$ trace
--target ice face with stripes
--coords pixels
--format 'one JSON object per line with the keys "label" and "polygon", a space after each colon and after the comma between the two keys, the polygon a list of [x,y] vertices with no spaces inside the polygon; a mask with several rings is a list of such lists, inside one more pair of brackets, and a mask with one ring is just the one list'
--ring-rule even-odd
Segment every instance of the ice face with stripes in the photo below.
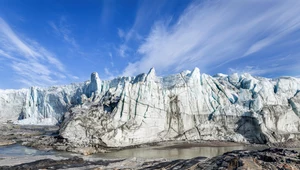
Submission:
{"label": "ice face with stripes", "polygon": [[141,74],[134,77],[121,77],[106,81],[100,79],[97,73],[92,73],[90,80],[83,83],[45,88],[33,87],[29,89],[13,90],[0,90],[0,111],[1,121],[12,121],[19,124],[61,124],[60,135],[76,146],[92,147],[105,146],[117,147],[122,146],[127,146],[145,143],[173,140],[219,140],[254,143],[274,143],[291,139],[298,139],[299,129],[300,80],[292,77],[283,77],[275,79],[270,79],[259,77],[254,77],[248,74],[235,74],[229,75],[219,74],[215,76],[200,74],[200,70],[196,68],[192,71],[184,71],[180,73],[164,77],[157,76],[153,68],[146,74]]}
{"label": "ice face with stripes", "polygon": [[286,140],[290,138],[298,138],[299,128],[299,95],[300,83],[299,79],[288,77],[273,79],[254,77],[248,74],[235,74],[229,75],[219,74],[213,77],[205,74],[200,74],[200,69],[196,68],[192,71],[186,71],[165,77],[157,77],[153,68],[146,74],[141,74],[135,77],[124,77],[102,83],[101,94],[97,97],[87,101],[83,105],[71,108],[69,119],[62,124],[61,135],[71,141],[82,146],[108,146],[112,147],[127,146],[145,143],[174,140],[220,140],[253,143],[273,143]]}

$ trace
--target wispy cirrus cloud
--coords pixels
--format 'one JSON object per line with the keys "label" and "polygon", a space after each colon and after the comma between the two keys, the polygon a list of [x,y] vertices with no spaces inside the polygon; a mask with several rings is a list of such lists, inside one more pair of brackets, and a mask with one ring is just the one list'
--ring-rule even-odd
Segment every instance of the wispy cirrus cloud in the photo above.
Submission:
{"label": "wispy cirrus cloud", "polygon": [[75,39],[72,34],[72,32],[69,25],[68,25],[66,17],[62,16],[59,20],[58,22],[49,21],[48,23],[53,30],[56,35],[62,38],[63,41],[73,46],[74,47],[78,48],[78,45]]}
{"label": "wispy cirrus cloud", "polygon": [[[258,76],[271,73],[280,69],[284,69],[287,67],[285,66],[279,66],[281,67],[276,66],[267,68],[261,68],[257,66],[249,65],[250,66],[239,67],[229,68],[229,73],[237,73],[239,74],[248,73],[252,75],[258,75]],[[290,69],[296,69],[294,68],[287,68]]]}
{"label": "wispy cirrus cloud", "polygon": [[[197,1],[191,4],[181,15],[175,23],[168,20],[160,20],[153,25],[149,34],[136,51],[140,56],[140,60],[128,64],[124,70],[122,75],[134,75],[145,71],[154,66],[159,73],[165,73],[176,72],[185,69],[189,69],[196,66],[205,71],[228,70],[228,65],[234,63],[245,67],[250,64],[246,62],[253,62],[257,64],[254,68],[263,68],[259,71],[253,74],[265,74],[262,72],[273,72],[287,67],[296,68],[299,62],[292,62],[287,65],[282,65],[279,61],[279,66],[267,70],[266,69],[271,63],[264,62],[263,65],[259,62],[259,58],[255,55],[259,53],[265,59],[277,59],[271,52],[276,50],[280,53],[285,50],[280,51],[278,47],[279,43],[292,41],[297,42],[300,38],[291,36],[300,30],[300,2],[291,0],[283,1],[265,1],[251,0],[241,1],[231,0],[227,1]],[[299,61],[299,56],[293,54],[293,60]],[[295,47],[291,53],[298,52]],[[265,49],[270,53],[263,53]]]}
{"label": "wispy cirrus cloud", "polygon": [[111,52],[108,53],[108,54],[110,58],[111,61],[110,62],[111,67],[114,67],[113,56]]}
{"label": "wispy cirrus cloud", "polygon": [[160,3],[154,3],[151,1],[140,1],[138,11],[137,9],[136,14],[132,26],[128,28],[130,29],[124,29],[118,28],[117,31],[118,35],[121,40],[121,42],[118,46],[116,50],[117,50],[117,54],[121,57],[125,57],[130,55],[133,50],[134,52],[134,48],[131,43],[140,41],[144,38],[140,35],[140,30],[146,30],[147,26],[152,18],[161,10],[164,5],[165,5],[166,1],[162,0],[158,2]]}
{"label": "wispy cirrus cloud", "polygon": [[18,75],[16,80],[23,84],[27,86],[33,86],[31,85],[40,86],[46,86],[53,85],[66,78],[66,71],[64,66],[56,57],[56,56],[43,47],[38,43],[32,40],[28,39],[24,39],[20,38],[2,18],[0,18],[0,57],[6,60],[2,64],[9,65],[12,70]]}
{"label": "wispy cirrus cloud", "polygon": [[277,77],[277,75],[286,76],[293,76],[297,77],[298,76],[296,75],[300,73],[299,67],[300,69],[300,62],[298,59],[300,55],[300,53],[296,53],[292,55],[292,54],[281,56],[283,55],[273,56],[272,58],[266,59],[262,59],[258,61],[256,61],[256,63],[258,62],[259,64],[255,64],[255,62],[247,63],[251,65],[236,65],[238,64],[233,65],[228,69],[230,74],[231,73],[249,73],[253,75],[262,76],[273,77]]}
{"label": "wispy cirrus cloud", "polygon": [[118,35],[121,39],[122,38],[125,36],[125,33],[122,29],[118,28]]}
{"label": "wispy cirrus cloud", "polygon": [[109,80],[114,78],[115,76],[110,70],[109,68],[105,67],[104,70],[106,76],[106,80],[107,78]]}

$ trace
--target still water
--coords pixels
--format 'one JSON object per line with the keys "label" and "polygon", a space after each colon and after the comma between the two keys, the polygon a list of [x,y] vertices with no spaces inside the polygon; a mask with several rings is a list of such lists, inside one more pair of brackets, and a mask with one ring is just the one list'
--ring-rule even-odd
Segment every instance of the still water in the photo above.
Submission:
{"label": "still water", "polygon": [[[258,149],[263,149],[266,147],[261,147],[237,146],[215,146],[211,147],[195,146],[186,146],[183,145],[179,146],[158,147],[138,148],[128,149],[107,153],[95,154],[88,157],[95,157],[109,159],[130,158],[134,157],[147,158],[155,158],[178,159],[186,159],[201,156],[208,157],[212,157],[217,156],[230,151],[236,150],[251,149],[249,150]],[[42,151],[32,148],[24,146],[17,144],[13,144],[15,145],[3,146],[0,147],[0,156],[18,156],[41,155],[52,155],[68,157],[73,156],[76,154],[56,151]]]}
{"label": "still water", "polygon": [[0,146],[0,156],[19,156],[36,155],[51,155],[56,153],[53,151],[48,152],[46,151],[42,151],[29,147],[23,146],[18,144],[14,144],[12,145],[4,146]]}
{"label": "still water", "polygon": [[236,146],[225,146],[204,147],[202,146],[184,147],[185,148],[173,146],[175,147],[160,147],[142,148],[128,149],[109,153],[99,154],[93,155],[96,156],[108,158],[126,158],[131,157],[152,158],[157,158],[178,159],[186,159],[201,156],[208,157],[212,157],[220,155],[226,152],[232,151],[235,150],[243,150],[247,149],[251,150],[258,149],[264,149],[267,147],[258,147]]}

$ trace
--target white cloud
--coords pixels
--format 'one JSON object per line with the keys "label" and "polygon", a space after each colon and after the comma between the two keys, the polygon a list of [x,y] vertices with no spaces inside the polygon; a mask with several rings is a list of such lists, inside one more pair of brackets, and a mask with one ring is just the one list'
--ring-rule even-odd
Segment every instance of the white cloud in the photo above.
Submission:
{"label": "white cloud", "polygon": [[104,68],[105,74],[110,75],[112,75],[109,70],[108,68]]}
{"label": "white cloud", "polygon": [[16,80],[28,86],[36,85],[39,86],[47,86],[52,85],[58,83],[58,80],[64,79],[66,78],[65,74],[66,72],[63,64],[50,52],[36,42],[29,39],[24,40],[20,38],[2,18],[0,18],[0,56],[5,57],[6,60],[5,63],[11,66],[12,70],[16,72],[18,76]]}
{"label": "white cloud", "polygon": [[5,57],[5,58],[10,59],[17,60],[17,59],[11,56],[2,50],[0,48],[0,56]]}
{"label": "white cloud", "polygon": [[[272,73],[274,73],[281,71],[286,72],[283,74],[286,74],[290,72],[294,72],[295,70],[299,70],[299,64],[293,65],[288,65],[284,64],[282,65],[276,64],[272,64],[268,67],[261,67],[257,66],[249,65],[242,67],[238,66],[234,67],[232,67],[228,69],[230,74],[234,73],[238,73],[240,74],[244,73],[248,73],[252,75],[258,75],[256,76],[267,75],[272,75],[272,77],[278,77]],[[297,75],[293,75],[296,77],[297,77]]]}
{"label": "white cloud", "polygon": [[294,1],[290,0],[284,1],[260,1],[256,0],[252,1],[242,1],[230,0],[228,1],[206,1],[202,3],[197,2],[190,5],[182,14],[176,23],[171,25],[169,20],[156,22],[153,26],[148,36],[145,40],[139,47],[137,51],[141,56],[140,60],[130,64],[123,70],[123,75],[134,75],[145,71],[154,66],[159,73],[178,71],[185,69],[190,69],[196,66],[200,67],[203,71],[215,69],[216,67],[241,58],[262,50],[278,42],[286,36],[300,29],[300,1]]}
{"label": "white cloud", "polygon": [[37,55],[37,53],[27,46],[23,41],[19,39],[11,29],[7,23],[1,18],[0,19],[0,30],[10,41],[12,43],[26,56],[31,57],[36,57]]}
{"label": "white cloud", "polygon": [[135,16],[134,22],[131,28],[129,29],[118,29],[118,34],[122,41],[118,46],[117,50],[117,54],[121,57],[125,57],[128,56],[131,51],[132,48],[130,44],[132,42],[140,41],[144,38],[138,33],[138,30],[143,29],[145,29],[145,27],[150,18],[154,15],[158,13],[158,12],[164,4],[166,2],[161,1],[160,3],[153,3],[150,1],[143,1],[139,3],[139,7],[136,13],[136,18]]}
{"label": "white cloud", "polygon": [[104,68],[105,73],[107,77],[108,80],[109,78],[109,80],[114,78],[116,76],[114,76],[112,72],[111,74],[111,72],[108,68]]}
{"label": "white cloud", "polygon": [[120,45],[120,47],[118,48],[118,52],[119,56],[124,57],[126,56],[126,52],[128,51],[128,46],[124,44]]}
{"label": "white cloud", "polygon": [[79,80],[79,77],[77,76],[71,76],[71,78],[75,80]]}
{"label": "white cloud", "polygon": [[110,51],[108,54],[111,60],[113,57],[111,52]]}
{"label": "white cloud", "polygon": [[111,52],[108,53],[108,54],[111,60],[110,64],[111,64],[112,67],[114,67],[113,57]]}
{"label": "white cloud", "polygon": [[125,35],[124,31],[122,29],[118,29],[118,34],[120,38],[123,38]]}
{"label": "white cloud", "polygon": [[59,24],[56,24],[53,22],[52,21],[48,22],[51,27],[54,31],[57,36],[61,37],[64,41],[68,43],[74,47],[78,48],[78,45],[75,39],[72,34],[72,32],[69,25],[68,26],[67,21],[65,17],[61,17],[58,23]]}
{"label": "white cloud", "polygon": [[[75,80],[76,81],[80,79],[79,77],[71,74],[67,74],[66,77],[67,77],[74,81]],[[63,76],[65,76],[64,74]]]}
{"label": "white cloud", "polygon": [[229,68],[229,73],[237,73],[241,74],[244,73],[248,73],[252,75],[261,75],[270,73],[279,68],[274,67],[268,68],[260,68],[256,66],[246,66],[242,68]]}

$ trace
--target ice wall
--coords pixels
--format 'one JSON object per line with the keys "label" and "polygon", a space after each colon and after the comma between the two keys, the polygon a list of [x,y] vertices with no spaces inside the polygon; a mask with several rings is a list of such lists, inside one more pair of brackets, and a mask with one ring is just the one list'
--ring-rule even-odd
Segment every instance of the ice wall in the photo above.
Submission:
{"label": "ice wall", "polygon": [[72,108],[68,120],[64,122],[61,131],[61,135],[77,145],[86,146],[96,146],[101,145],[117,147],[168,140],[220,140],[255,143],[261,143],[285,141],[291,138],[298,138],[300,126],[299,111],[299,96],[300,82],[298,78],[284,77],[277,79],[270,79],[252,76],[248,74],[237,74],[229,75],[219,74],[213,77],[205,74],[200,74],[200,69],[196,68],[192,71],[185,71],[181,73],[164,77],[156,77],[154,68],[150,70],[148,74],[142,74],[135,77],[121,78],[110,81],[102,82],[103,87],[99,96],[93,101],[84,102],[82,106]]}
{"label": "ice wall", "polygon": [[61,123],[64,117],[64,115],[68,110],[70,108],[74,106],[79,105],[87,98],[93,97],[101,92],[101,81],[97,73],[92,73],[91,80],[83,83],[73,84],[61,86],[55,86],[47,88],[33,87],[28,89],[14,90],[0,90],[0,121],[3,122],[11,121],[20,124],[48,125],[53,125]]}
{"label": "ice wall", "polygon": [[255,143],[271,143],[282,142],[292,139],[299,139],[300,125],[299,113],[300,107],[300,80],[292,77],[283,77],[276,79],[270,79],[259,77],[254,77],[249,74],[235,74],[229,75],[219,74],[213,77],[206,74],[200,74],[200,69],[196,68],[192,71],[187,71],[164,77],[156,76],[155,69],[151,69],[147,74],[141,74],[134,77],[121,77],[107,81],[100,80],[98,73],[92,73],[90,81],[78,84],[45,88],[33,87],[29,89],[13,90],[0,90],[0,110],[1,122],[11,121],[21,124],[53,124],[62,123],[60,134],[75,146],[90,146],[94,147],[101,146],[127,146],[151,142],[156,142],[168,140],[220,140]]}

